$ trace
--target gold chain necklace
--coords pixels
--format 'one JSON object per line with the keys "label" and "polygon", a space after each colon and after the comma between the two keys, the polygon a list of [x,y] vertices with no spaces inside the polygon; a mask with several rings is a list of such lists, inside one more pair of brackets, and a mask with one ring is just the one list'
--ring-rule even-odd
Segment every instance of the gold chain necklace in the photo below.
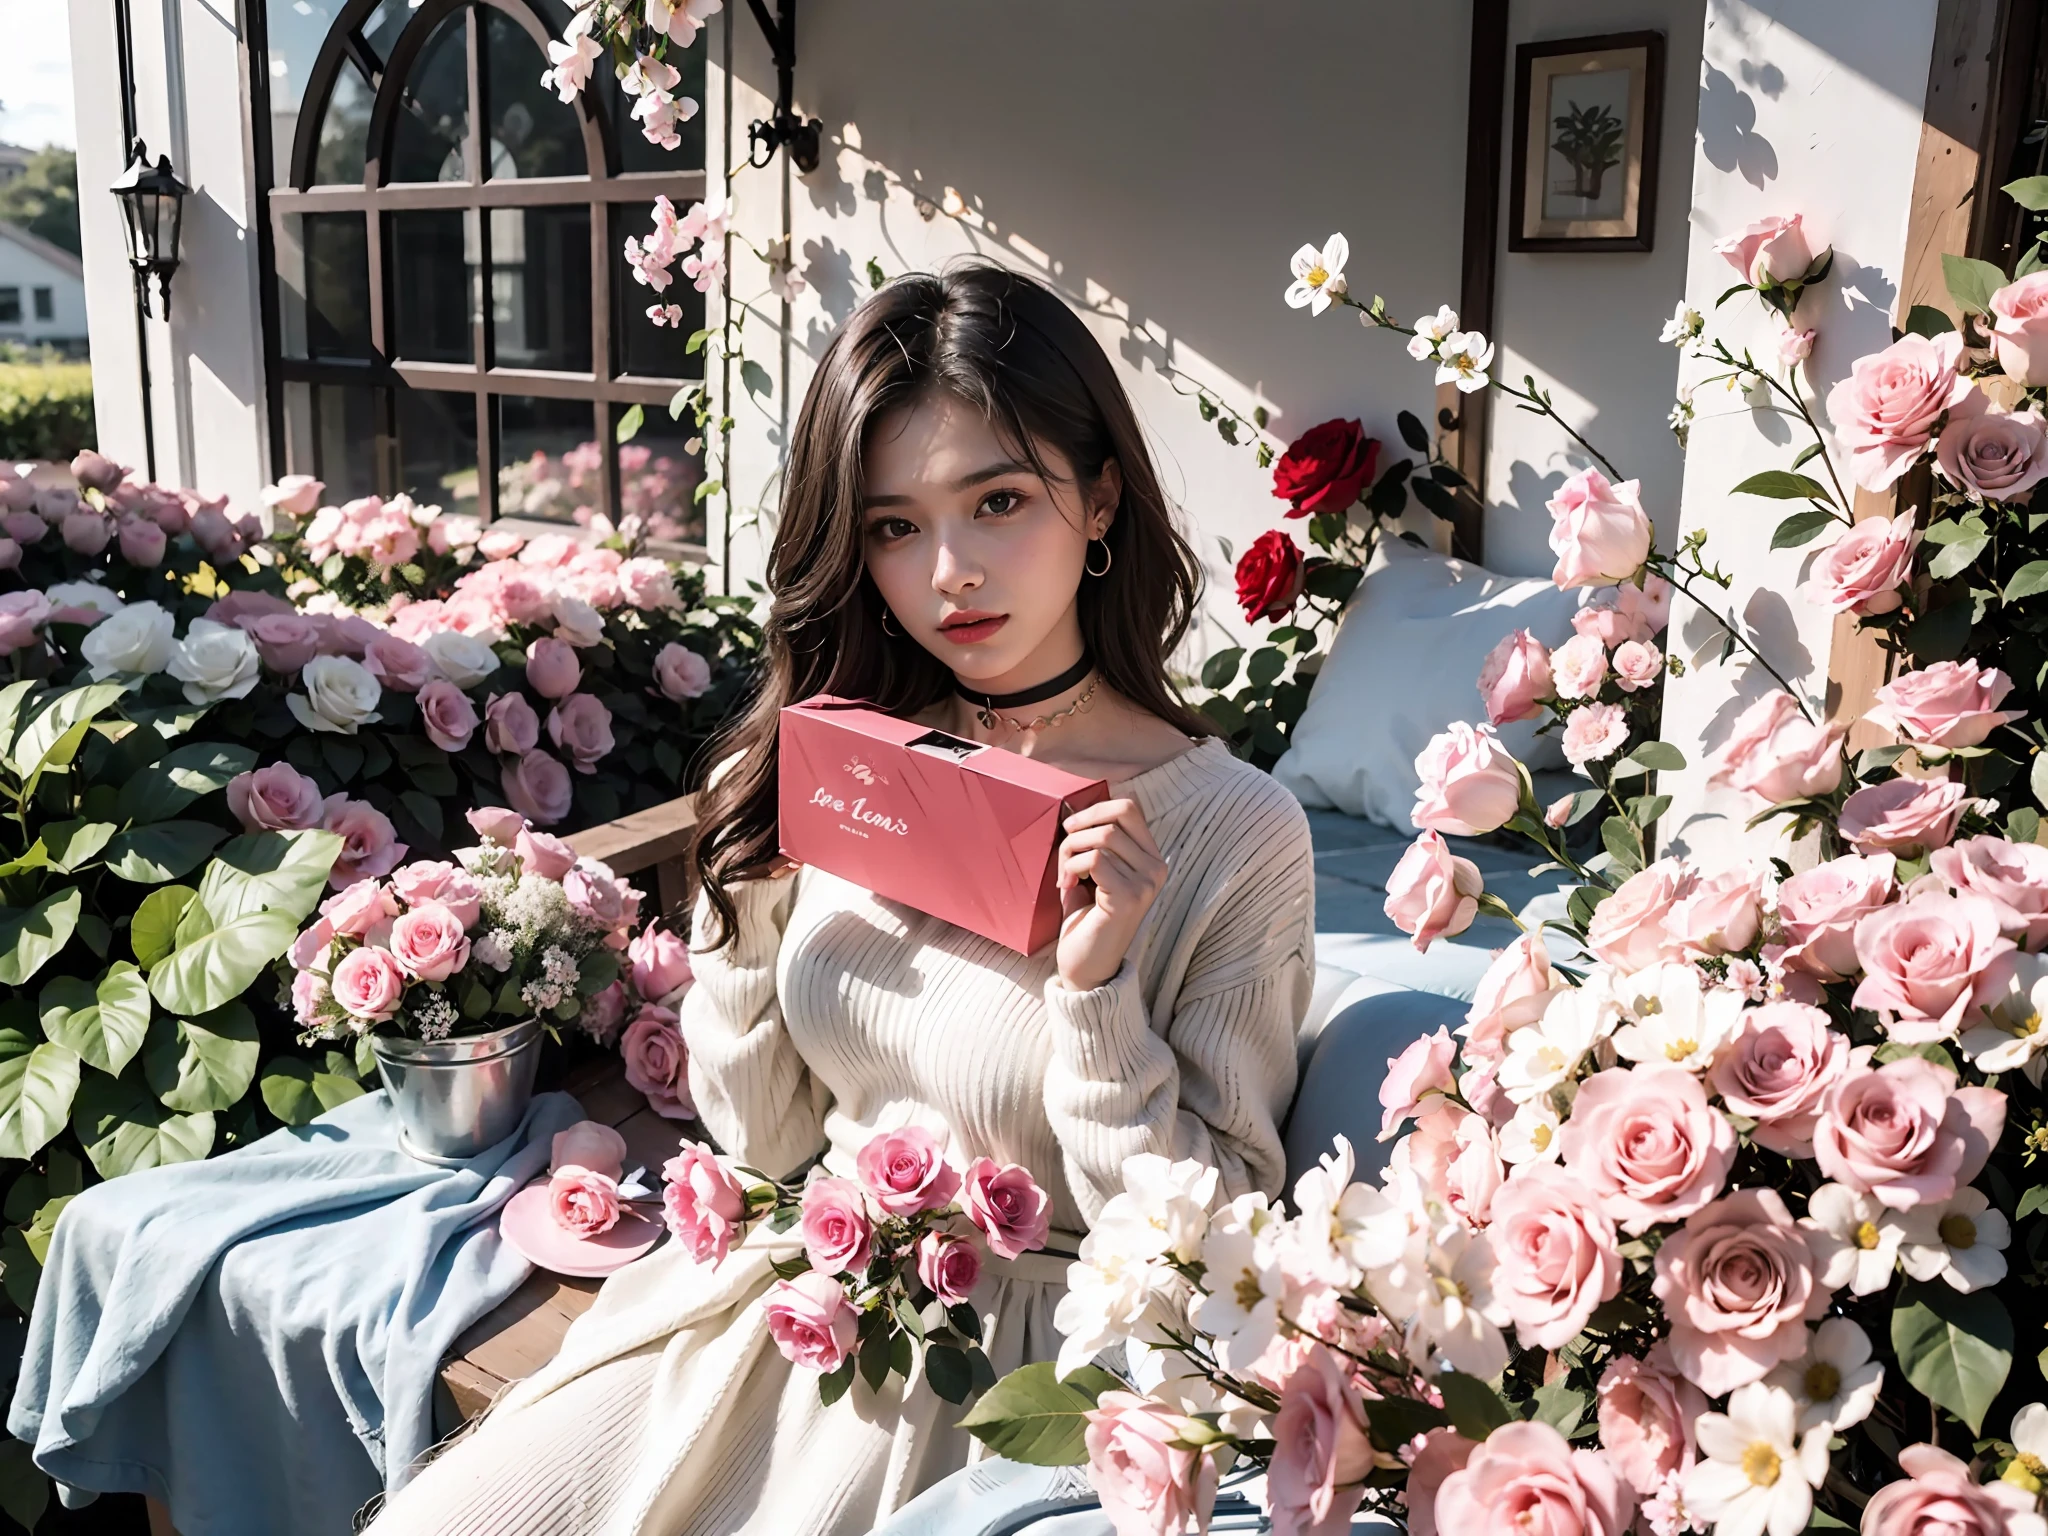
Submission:
{"label": "gold chain necklace", "polygon": [[977,718],[986,729],[994,729],[999,722],[1020,733],[1036,732],[1054,726],[1068,718],[1085,710],[1098,690],[1100,677],[1090,680],[1088,685],[1071,705],[1050,714],[1036,717],[1027,722],[1020,722],[984,707],[976,711]]}

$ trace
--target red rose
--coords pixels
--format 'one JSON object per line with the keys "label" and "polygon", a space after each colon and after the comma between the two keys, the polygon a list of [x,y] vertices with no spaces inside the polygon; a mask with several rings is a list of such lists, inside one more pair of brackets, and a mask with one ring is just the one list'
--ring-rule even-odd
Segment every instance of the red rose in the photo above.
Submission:
{"label": "red rose", "polygon": [[1365,437],[1360,420],[1330,420],[1308,430],[1288,447],[1274,467],[1274,493],[1292,504],[1291,516],[1343,511],[1352,505],[1373,477],[1379,449],[1378,440]]}
{"label": "red rose", "polygon": [[1237,596],[1248,621],[1282,616],[1291,609],[1301,593],[1303,578],[1303,562],[1298,550],[1286,532],[1274,528],[1260,535],[1246,550],[1236,566]]}

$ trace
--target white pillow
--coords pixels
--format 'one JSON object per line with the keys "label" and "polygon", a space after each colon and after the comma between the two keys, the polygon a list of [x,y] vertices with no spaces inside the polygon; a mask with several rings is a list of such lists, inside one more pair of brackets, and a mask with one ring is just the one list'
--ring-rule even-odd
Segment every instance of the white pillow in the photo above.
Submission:
{"label": "white pillow", "polygon": [[[1408,831],[1418,781],[1413,762],[1431,738],[1458,720],[1485,721],[1476,679],[1487,653],[1508,633],[1523,628],[1551,648],[1568,638],[1581,593],[1557,589],[1547,578],[1510,578],[1385,537],[1352,598],[1287,751],[1275,765],[1273,775],[1308,808],[1335,809]],[[1532,770],[1564,766],[1557,733],[1537,737],[1538,718],[1501,727],[1502,743]]]}

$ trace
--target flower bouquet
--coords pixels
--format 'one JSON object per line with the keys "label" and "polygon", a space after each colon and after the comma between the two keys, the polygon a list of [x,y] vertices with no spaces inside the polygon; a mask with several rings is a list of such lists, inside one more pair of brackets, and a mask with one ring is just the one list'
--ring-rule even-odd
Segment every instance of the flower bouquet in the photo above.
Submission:
{"label": "flower bouquet", "polygon": [[1049,1229],[1050,1199],[1023,1167],[978,1157],[961,1170],[946,1161],[937,1137],[914,1126],[874,1136],[856,1156],[856,1178],[814,1175],[807,1181],[776,1181],[748,1168],[731,1168],[707,1146],[689,1141],[663,1168],[665,1220],[675,1236],[700,1263],[720,1263],[752,1224],[765,1221],[774,1232],[799,1227],[804,1252],[775,1264],[778,1280],[764,1304],[769,1330],[785,1359],[819,1374],[820,1397],[827,1405],[845,1394],[857,1372],[877,1391],[892,1373],[910,1379],[918,1370],[941,1397],[957,1404],[995,1380],[982,1346],[982,1320],[970,1298],[984,1268],[983,1249],[1006,1260],[1043,1248]]}

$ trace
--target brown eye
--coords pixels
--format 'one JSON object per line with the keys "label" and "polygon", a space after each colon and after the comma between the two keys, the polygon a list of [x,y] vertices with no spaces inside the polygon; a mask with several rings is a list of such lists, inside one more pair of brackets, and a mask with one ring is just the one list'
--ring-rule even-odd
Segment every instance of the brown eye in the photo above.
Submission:
{"label": "brown eye", "polygon": [[1017,490],[1005,489],[992,492],[985,498],[980,509],[996,516],[1003,516],[1016,510],[1024,499],[1023,493]]}
{"label": "brown eye", "polygon": [[905,519],[898,517],[885,517],[874,520],[869,526],[869,536],[884,541],[891,541],[906,537],[916,532],[915,526]]}

